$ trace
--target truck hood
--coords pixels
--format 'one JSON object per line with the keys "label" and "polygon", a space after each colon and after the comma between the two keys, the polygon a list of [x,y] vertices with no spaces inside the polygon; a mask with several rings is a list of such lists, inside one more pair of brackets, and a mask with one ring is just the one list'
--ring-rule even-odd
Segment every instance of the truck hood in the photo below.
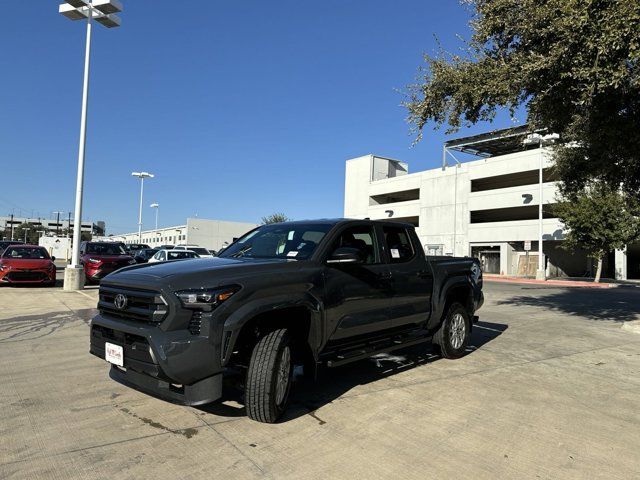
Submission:
{"label": "truck hood", "polygon": [[242,258],[236,259],[215,257],[210,259],[205,258],[180,260],[155,263],[142,264],[126,267],[108,276],[104,282],[126,285],[138,284],[151,286],[161,284],[170,284],[176,287],[183,283],[191,280],[200,279],[213,283],[218,279],[227,278],[236,278],[255,273],[263,273],[272,269],[295,268],[296,260],[280,259],[264,259]]}

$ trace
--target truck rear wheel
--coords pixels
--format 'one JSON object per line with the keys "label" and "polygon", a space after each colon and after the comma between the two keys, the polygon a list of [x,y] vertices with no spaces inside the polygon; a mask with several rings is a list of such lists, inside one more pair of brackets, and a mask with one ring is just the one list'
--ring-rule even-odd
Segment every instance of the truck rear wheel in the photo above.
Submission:
{"label": "truck rear wheel", "polygon": [[433,342],[438,348],[442,357],[450,359],[460,358],[464,355],[471,335],[471,324],[469,314],[462,304],[456,302],[450,305],[441,326],[434,336]]}
{"label": "truck rear wheel", "polygon": [[291,388],[293,368],[289,334],[287,329],[279,329],[271,332],[261,338],[254,348],[251,357],[247,374],[246,389],[245,395],[246,399],[246,409],[248,417],[254,420],[265,423],[275,423],[285,410],[288,403],[289,392]]}

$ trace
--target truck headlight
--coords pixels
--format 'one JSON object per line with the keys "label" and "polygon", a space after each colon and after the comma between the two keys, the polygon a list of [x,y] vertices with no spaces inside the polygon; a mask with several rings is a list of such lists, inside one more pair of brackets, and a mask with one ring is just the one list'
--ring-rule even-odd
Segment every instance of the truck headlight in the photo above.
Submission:
{"label": "truck headlight", "polygon": [[101,263],[102,261],[98,259],[93,258],[89,258],[88,260],[90,263],[97,264]]}
{"label": "truck headlight", "polygon": [[190,309],[207,310],[211,310],[228,299],[238,291],[240,287],[236,286],[229,286],[212,289],[192,289],[179,291],[175,293],[182,303],[183,307]]}

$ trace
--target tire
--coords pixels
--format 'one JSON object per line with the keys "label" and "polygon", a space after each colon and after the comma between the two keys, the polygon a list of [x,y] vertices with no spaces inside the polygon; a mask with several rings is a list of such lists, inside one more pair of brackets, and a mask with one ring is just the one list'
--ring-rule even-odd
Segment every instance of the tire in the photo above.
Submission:
{"label": "tire", "polygon": [[460,303],[455,302],[449,306],[443,321],[439,329],[434,336],[433,343],[438,349],[442,357],[449,359],[454,359],[462,357],[465,353],[471,334],[471,325],[469,313]]}
{"label": "tire", "polygon": [[293,377],[293,368],[290,344],[290,336],[287,329],[279,329],[271,332],[259,340],[253,349],[247,374],[245,395],[246,401],[246,409],[248,417],[256,421],[266,423],[275,423],[284,412],[287,406]]}

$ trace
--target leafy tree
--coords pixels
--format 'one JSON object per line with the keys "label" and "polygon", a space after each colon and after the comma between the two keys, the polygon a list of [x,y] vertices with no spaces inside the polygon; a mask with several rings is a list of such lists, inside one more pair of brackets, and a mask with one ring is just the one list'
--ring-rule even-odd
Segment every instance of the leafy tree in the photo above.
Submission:
{"label": "leafy tree", "polygon": [[472,10],[471,28],[473,32],[462,53],[453,55],[442,52],[435,56],[426,56],[419,83],[409,87],[409,95],[405,104],[418,141],[427,122],[434,122],[436,129],[447,124],[449,133],[480,121],[491,121],[499,108],[507,108],[513,116],[518,108],[524,106],[531,129],[541,129],[560,134],[561,144],[553,150],[563,194],[580,194],[594,178],[640,199],[640,0],[463,0]]}
{"label": "leafy tree", "polygon": [[283,213],[275,213],[265,217],[262,217],[262,224],[269,224],[285,222],[291,220]]}
{"label": "leafy tree", "polygon": [[564,223],[568,230],[563,247],[569,249],[580,247],[586,250],[588,254],[598,262],[595,281],[599,282],[601,277],[603,258],[607,253],[615,249],[620,249],[640,238],[640,201],[626,194],[602,184],[596,184],[586,188],[580,192],[564,198],[558,203],[553,206],[554,212]]}
{"label": "leafy tree", "polygon": [[[44,230],[41,225],[35,225],[32,223],[22,223],[14,228],[14,240],[25,241],[25,237],[28,244],[38,244],[39,238],[41,234],[37,232]],[[10,228],[8,234],[10,238]]]}

